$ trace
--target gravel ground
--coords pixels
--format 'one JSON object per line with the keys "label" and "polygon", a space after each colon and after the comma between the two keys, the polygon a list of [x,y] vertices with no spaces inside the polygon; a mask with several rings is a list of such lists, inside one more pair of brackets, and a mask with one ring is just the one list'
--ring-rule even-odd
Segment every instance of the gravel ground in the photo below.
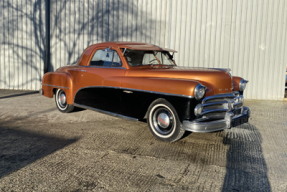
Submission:
{"label": "gravel ground", "polygon": [[176,143],[167,143],[156,140],[149,131],[146,123],[129,121],[124,120],[88,110],[81,110],[68,114],[61,113],[57,110],[53,100],[32,92],[5,90],[0,90],[0,191],[9,191],[287,191],[287,102],[247,100],[244,104],[252,109],[252,115],[250,122],[234,128],[214,133],[190,133]]}

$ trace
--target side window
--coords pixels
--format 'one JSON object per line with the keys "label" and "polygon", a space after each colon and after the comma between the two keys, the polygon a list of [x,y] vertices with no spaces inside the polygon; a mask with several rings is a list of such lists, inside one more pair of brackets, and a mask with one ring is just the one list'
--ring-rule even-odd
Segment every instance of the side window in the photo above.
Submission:
{"label": "side window", "polygon": [[122,63],[117,52],[115,51],[114,50],[114,54],[112,66],[115,67],[121,67],[122,65]]}
{"label": "side window", "polygon": [[119,56],[115,50],[106,51],[105,49],[100,49],[102,50],[97,50],[92,58],[90,62],[90,66],[97,66],[114,67],[121,67],[122,65],[121,61],[119,57]]}

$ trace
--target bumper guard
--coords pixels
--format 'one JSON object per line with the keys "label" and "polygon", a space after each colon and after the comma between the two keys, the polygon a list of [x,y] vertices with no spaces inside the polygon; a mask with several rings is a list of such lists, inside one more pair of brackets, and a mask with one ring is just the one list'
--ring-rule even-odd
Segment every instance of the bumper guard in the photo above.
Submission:
{"label": "bumper guard", "polygon": [[250,117],[251,110],[247,107],[243,107],[242,113],[238,115],[234,116],[235,115],[231,112],[227,112],[224,119],[220,120],[219,120],[204,122],[198,120],[190,121],[183,121],[183,128],[188,131],[195,132],[210,132],[219,131],[227,128],[231,128],[232,124],[232,121],[234,121],[237,119],[244,117]]}

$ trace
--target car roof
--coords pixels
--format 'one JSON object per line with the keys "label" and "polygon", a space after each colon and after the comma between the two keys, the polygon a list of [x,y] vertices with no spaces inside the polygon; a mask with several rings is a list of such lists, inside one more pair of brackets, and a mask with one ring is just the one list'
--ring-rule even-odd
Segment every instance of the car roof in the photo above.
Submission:
{"label": "car roof", "polygon": [[93,46],[108,46],[106,47],[112,46],[114,47],[125,48],[133,50],[149,50],[160,51],[177,52],[176,50],[171,49],[167,48],[163,48],[159,46],[147,43],[137,42],[102,42],[104,43],[100,43],[92,45]]}

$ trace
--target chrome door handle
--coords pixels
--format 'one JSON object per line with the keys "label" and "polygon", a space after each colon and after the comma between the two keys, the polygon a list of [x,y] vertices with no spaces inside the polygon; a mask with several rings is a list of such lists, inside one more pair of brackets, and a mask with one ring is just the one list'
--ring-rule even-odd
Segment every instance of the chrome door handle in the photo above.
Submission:
{"label": "chrome door handle", "polygon": [[81,72],[86,72],[86,70],[81,70]]}
{"label": "chrome door handle", "polygon": [[126,90],[125,90],[122,92],[126,93],[130,93],[129,94],[134,92]]}

